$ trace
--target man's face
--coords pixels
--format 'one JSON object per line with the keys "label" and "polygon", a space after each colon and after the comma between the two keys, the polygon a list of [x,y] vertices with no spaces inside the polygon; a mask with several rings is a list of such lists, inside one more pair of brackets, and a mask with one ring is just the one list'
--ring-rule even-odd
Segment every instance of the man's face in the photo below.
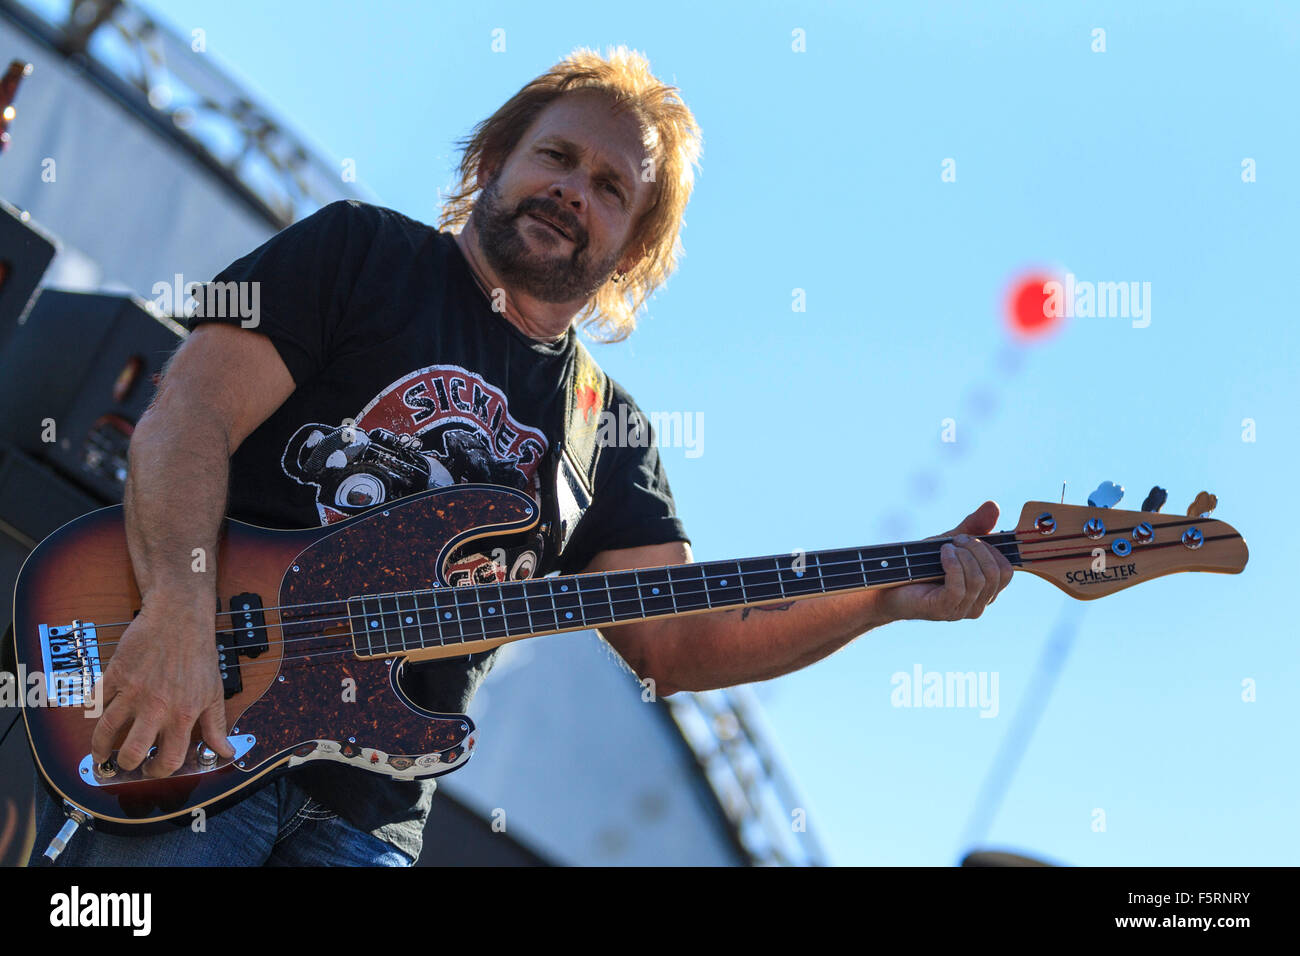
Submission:
{"label": "man's face", "polygon": [[[615,115],[602,95],[581,91],[563,95],[540,115],[502,166],[494,171],[478,197],[472,214],[483,254],[501,281],[521,292],[547,303],[565,303],[589,299],[610,277],[617,267],[630,268],[636,260],[626,252],[637,217],[648,202],[654,184],[641,182],[642,161],[647,155],[639,127],[631,114]],[[560,232],[540,219],[550,220]]]}

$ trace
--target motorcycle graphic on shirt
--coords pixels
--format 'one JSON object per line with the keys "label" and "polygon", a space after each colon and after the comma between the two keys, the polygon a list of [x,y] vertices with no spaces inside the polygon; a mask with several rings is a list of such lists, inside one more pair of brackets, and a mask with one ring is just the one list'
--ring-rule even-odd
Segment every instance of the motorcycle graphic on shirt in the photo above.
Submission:
{"label": "motorcycle graphic on shirt", "polygon": [[[474,373],[458,366],[438,365],[411,372],[382,391],[354,418],[338,424],[306,423],[287,441],[281,464],[286,475],[301,484],[315,487],[317,509],[323,526],[413,493],[457,483],[479,482],[503,485],[526,491],[541,505],[539,468],[549,443],[541,430],[516,421],[509,413],[506,395]],[[541,537],[536,535],[534,544],[511,555],[458,555],[449,568],[450,584],[484,583],[532,576],[541,552]]]}

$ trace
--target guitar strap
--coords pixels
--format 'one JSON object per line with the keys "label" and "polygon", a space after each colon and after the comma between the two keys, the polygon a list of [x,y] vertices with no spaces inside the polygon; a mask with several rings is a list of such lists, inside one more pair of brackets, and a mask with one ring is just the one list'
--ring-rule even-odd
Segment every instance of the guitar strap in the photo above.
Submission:
{"label": "guitar strap", "polygon": [[555,494],[551,514],[546,518],[551,528],[551,552],[557,559],[567,545],[576,526],[593,501],[596,487],[596,475],[601,449],[598,439],[601,414],[612,404],[612,384],[585,346],[578,340],[564,387],[565,396],[562,434],[552,447],[549,481],[554,481]]}

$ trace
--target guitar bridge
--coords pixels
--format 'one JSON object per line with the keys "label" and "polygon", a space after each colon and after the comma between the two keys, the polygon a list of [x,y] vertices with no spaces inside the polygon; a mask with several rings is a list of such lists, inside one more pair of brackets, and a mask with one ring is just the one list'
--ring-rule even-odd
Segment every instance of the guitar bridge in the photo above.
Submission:
{"label": "guitar bridge", "polygon": [[96,628],[94,622],[84,622],[74,619],[70,625],[39,625],[39,635],[43,659],[43,669],[48,703],[52,706],[83,706],[102,675]]}

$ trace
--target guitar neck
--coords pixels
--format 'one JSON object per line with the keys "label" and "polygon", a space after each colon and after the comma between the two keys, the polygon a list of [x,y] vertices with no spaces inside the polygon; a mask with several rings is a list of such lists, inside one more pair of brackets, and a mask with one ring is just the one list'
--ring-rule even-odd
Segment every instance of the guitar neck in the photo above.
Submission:
{"label": "guitar neck", "polygon": [[[578,574],[504,583],[358,596],[346,602],[356,651],[363,658],[556,633],[625,622],[792,601],[819,595],[943,579],[940,547],[951,539],[942,538],[860,548],[803,552],[767,557],[695,563],[657,568]],[[1006,556],[1013,566],[1023,565],[1014,531],[979,536]]]}

